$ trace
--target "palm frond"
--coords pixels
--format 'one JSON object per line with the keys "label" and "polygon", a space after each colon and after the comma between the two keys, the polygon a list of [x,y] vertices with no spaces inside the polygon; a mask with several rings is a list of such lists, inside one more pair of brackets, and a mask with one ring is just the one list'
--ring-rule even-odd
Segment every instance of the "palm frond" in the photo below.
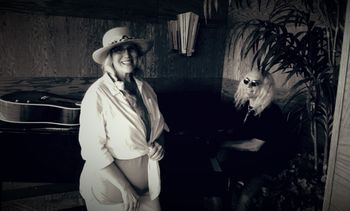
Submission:
{"label": "palm frond", "polygon": [[290,96],[286,101],[283,107],[284,110],[285,108],[285,107],[289,106],[291,102],[292,102],[298,99],[303,98],[308,94],[308,90],[307,92],[306,88],[301,88],[299,89]]}

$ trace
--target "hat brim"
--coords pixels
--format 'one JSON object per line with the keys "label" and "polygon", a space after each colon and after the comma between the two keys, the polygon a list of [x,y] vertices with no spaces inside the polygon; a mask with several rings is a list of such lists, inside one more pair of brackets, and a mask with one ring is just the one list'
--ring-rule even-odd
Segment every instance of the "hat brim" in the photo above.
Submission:
{"label": "hat brim", "polygon": [[153,46],[153,42],[149,40],[141,39],[130,39],[128,40],[122,41],[117,43],[106,46],[99,49],[93,52],[92,57],[95,62],[99,64],[102,64],[107,56],[110,50],[115,47],[124,44],[134,44],[138,46],[140,51],[141,55],[143,55],[149,51],[152,47]]}

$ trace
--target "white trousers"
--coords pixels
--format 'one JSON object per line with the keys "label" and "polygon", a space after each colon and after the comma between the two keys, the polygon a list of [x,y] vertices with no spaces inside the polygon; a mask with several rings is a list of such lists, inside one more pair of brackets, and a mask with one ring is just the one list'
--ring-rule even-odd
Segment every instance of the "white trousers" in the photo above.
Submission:
{"label": "white trousers", "polygon": [[[85,201],[87,208],[88,211],[124,211],[124,208],[123,203],[113,204],[102,204],[97,201],[94,197],[93,197],[88,200]],[[146,195],[141,196],[139,200],[140,200],[140,207],[139,211],[161,211],[159,199],[158,196],[155,200],[151,200],[149,194],[144,194]]]}

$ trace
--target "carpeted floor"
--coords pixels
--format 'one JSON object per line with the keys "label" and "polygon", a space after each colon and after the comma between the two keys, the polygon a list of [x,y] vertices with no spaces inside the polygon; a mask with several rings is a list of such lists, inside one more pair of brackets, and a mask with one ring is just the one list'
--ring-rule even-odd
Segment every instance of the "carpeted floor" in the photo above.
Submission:
{"label": "carpeted floor", "polygon": [[[73,184],[67,184],[63,183],[59,184],[55,183],[29,183],[7,182],[2,182],[1,201],[1,210],[4,211],[87,211],[85,206],[84,201],[77,190],[77,186]],[[185,211],[190,210],[213,211],[217,211],[219,206],[218,205],[219,201],[215,198],[189,197],[184,197],[180,201],[178,197],[170,197],[174,199],[170,200],[167,198],[161,199],[162,206],[163,210],[170,211],[176,211],[180,210]]]}

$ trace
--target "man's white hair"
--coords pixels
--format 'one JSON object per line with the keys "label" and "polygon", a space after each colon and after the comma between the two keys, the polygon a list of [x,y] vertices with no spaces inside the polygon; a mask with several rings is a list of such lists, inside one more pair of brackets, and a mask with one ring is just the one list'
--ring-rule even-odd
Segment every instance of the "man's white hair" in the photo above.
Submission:
{"label": "man's white hair", "polygon": [[[275,82],[271,74],[267,72],[263,74],[259,73],[261,76],[262,80],[262,84],[257,88],[259,88],[258,95],[255,101],[256,106],[254,107],[255,115],[259,115],[272,101],[274,97],[275,91]],[[243,81],[246,76],[239,82],[239,84],[237,90],[234,97],[235,99],[235,104],[236,108],[240,108],[249,100],[245,92],[245,86],[246,86]],[[252,70],[255,71],[257,70]]]}

